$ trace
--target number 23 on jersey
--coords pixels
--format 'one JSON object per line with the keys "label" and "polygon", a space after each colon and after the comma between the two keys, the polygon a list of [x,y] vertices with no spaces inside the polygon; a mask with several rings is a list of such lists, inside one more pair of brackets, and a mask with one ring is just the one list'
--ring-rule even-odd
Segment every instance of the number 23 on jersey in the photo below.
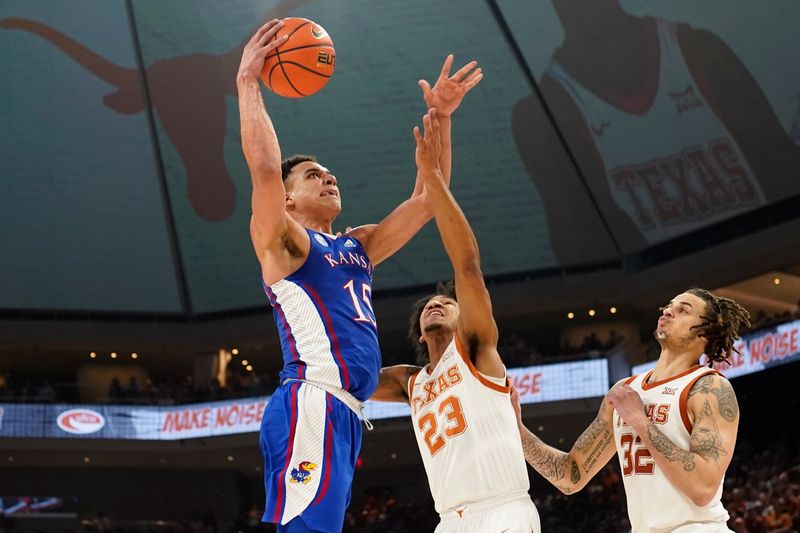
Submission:
{"label": "number 23 on jersey", "polygon": [[456,437],[464,432],[468,426],[465,418],[460,400],[457,396],[451,395],[441,402],[437,410],[426,413],[419,418],[417,422],[419,429],[424,435],[424,439],[432,456],[445,447],[448,439]]}

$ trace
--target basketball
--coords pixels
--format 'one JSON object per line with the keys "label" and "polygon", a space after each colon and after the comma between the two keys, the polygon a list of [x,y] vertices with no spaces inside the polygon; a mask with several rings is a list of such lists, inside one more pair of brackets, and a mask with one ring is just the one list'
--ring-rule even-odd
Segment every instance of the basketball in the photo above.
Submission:
{"label": "basketball", "polygon": [[281,96],[291,98],[302,98],[316,93],[328,83],[335,67],[335,52],[331,38],[321,26],[305,18],[292,17],[284,19],[284,26],[276,33],[275,40],[287,34],[289,39],[268,55],[261,73],[262,80],[268,89]]}

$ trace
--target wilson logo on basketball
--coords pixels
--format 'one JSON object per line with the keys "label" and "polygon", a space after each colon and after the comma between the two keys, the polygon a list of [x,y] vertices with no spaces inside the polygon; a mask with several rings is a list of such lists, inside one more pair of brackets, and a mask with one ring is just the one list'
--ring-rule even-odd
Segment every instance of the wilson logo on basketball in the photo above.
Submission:
{"label": "wilson logo on basketball", "polygon": [[63,431],[73,434],[87,434],[96,432],[103,428],[105,424],[105,420],[102,415],[94,411],[86,409],[74,409],[63,412],[57,417],[57,424]]}

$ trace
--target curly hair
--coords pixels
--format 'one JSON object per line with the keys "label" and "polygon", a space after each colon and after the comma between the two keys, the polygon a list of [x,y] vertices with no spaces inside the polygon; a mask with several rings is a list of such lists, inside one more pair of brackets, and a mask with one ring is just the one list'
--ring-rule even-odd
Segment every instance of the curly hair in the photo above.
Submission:
{"label": "curly hair", "polygon": [[419,342],[422,332],[420,326],[420,318],[423,311],[428,302],[433,298],[437,296],[445,296],[456,301],[455,285],[453,280],[446,283],[438,283],[434,293],[425,296],[417,300],[412,307],[412,311],[409,320],[408,338],[415,352],[417,365],[423,366],[429,362],[429,354],[427,344],[423,342]]}
{"label": "curly hair", "polygon": [[704,289],[693,287],[685,292],[695,295],[706,302],[705,314],[701,315],[701,324],[692,327],[691,329],[697,329],[698,336],[706,339],[706,346],[705,353],[709,360],[709,366],[716,362],[723,362],[730,363],[729,358],[734,352],[740,353],[734,346],[734,342],[740,337],[740,328],[747,328],[751,327],[750,313],[743,307],[732,299],[716,296]]}

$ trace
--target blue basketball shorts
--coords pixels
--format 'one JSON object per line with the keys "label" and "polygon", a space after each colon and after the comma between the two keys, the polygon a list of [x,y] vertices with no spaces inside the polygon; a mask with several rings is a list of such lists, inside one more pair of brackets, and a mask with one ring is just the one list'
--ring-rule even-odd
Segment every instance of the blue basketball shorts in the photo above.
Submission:
{"label": "blue basketball shorts", "polygon": [[264,476],[266,496],[265,512],[262,521],[277,523],[279,532],[342,532],[345,510],[349,504],[355,465],[360,449],[362,434],[361,422],[354,412],[339,400],[321,389],[301,382],[289,382],[280,386],[272,396],[263,415],[260,433],[260,445],[264,460]]}

